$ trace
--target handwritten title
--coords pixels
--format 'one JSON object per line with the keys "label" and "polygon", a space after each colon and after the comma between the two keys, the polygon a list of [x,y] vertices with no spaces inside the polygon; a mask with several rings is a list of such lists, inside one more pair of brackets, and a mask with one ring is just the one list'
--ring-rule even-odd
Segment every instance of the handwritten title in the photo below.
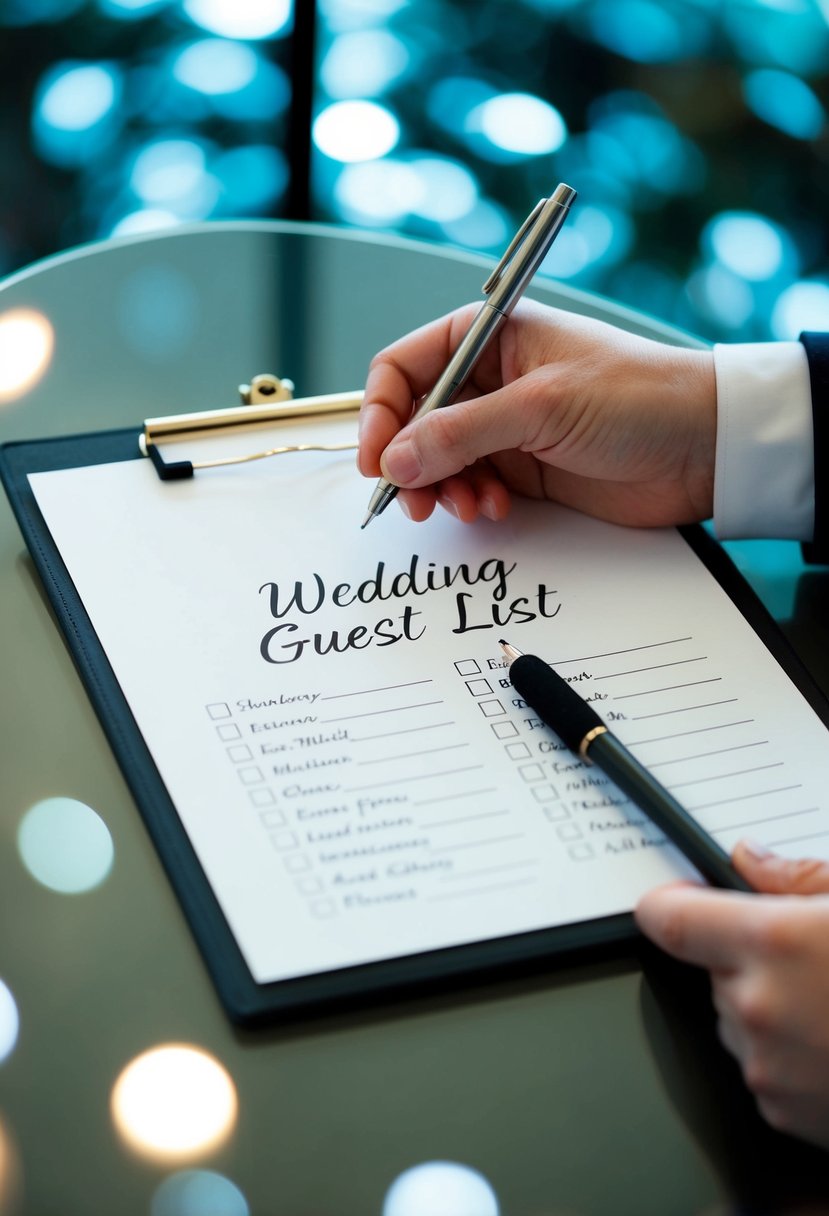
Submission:
{"label": "handwritten title", "polygon": [[[451,632],[456,635],[526,623],[537,618],[555,618],[561,607],[557,591],[540,582],[531,594],[512,596],[508,581],[518,566],[490,557],[476,567],[463,563],[453,566],[424,562],[415,553],[406,569],[390,574],[386,562],[379,562],[373,576],[357,584],[341,582],[329,587],[321,574],[313,573],[307,581],[296,581],[288,591],[276,582],[265,582],[259,589],[259,595],[267,595],[270,615],[277,623],[267,630],[260,643],[260,654],[267,663],[282,664],[298,661],[307,651],[322,655],[417,641],[426,633],[426,625],[418,619],[424,614],[414,605],[421,597],[454,588],[454,610],[456,623]],[[355,605],[388,604],[387,615],[372,623],[324,632],[311,632],[303,622],[326,608],[348,609]],[[482,586],[490,592],[486,598],[465,589]]]}

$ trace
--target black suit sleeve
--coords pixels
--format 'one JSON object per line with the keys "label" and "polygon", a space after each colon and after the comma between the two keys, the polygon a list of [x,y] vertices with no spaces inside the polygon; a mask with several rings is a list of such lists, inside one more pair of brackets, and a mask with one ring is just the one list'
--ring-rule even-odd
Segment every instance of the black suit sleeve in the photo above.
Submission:
{"label": "black suit sleeve", "polygon": [[807,562],[829,564],[829,333],[804,332],[799,336],[808,358],[811,389],[814,435],[815,515],[813,540],[802,546],[803,557]]}

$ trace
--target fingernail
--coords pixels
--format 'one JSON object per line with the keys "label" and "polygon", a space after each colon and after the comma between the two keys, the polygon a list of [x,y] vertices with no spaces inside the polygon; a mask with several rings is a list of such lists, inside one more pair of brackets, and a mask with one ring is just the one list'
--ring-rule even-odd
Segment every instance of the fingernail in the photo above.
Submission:
{"label": "fingernail", "polygon": [[750,837],[740,842],[743,849],[756,861],[764,861],[775,856],[773,852],[760,843]]}
{"label": "fingernail", "polygon": [[495,502],[492,498],[485,496],[480,501],[479,506],[482,514],[494,522],[497,518],[497,511]]}
{"label": "fingernail", "polygon": [[456,506],[450,499],[439,496],[438,501],[443,508],[454,517],[460,519]]}
{"label": "fingernail", "polygon": [[415,480],[420,476],[422,469],[421,461],[413,443],[406,438],[395,442],[387,448],[382,458],[383,472],[387,479],[398,485],[405,484]]}
{"label": "fingernail", "polygon": [[408,506],[406,502],[398,496],[397,501],[400,508],[403,513],[407,519],[411,519],[411,514]]}

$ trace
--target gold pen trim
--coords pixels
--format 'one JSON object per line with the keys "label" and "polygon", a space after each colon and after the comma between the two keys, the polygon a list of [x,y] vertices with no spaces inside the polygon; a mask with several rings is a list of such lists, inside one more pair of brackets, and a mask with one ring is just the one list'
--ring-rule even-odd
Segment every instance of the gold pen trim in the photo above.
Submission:
{"label": "gold pen trim", "polygon": [[580,756],[587,764],[593,764],[588,755],[588,749],[591,743],[600,735],[608,732],[608,728],[604,725],[598,725],[586,733],[579,745],[578,751]]}

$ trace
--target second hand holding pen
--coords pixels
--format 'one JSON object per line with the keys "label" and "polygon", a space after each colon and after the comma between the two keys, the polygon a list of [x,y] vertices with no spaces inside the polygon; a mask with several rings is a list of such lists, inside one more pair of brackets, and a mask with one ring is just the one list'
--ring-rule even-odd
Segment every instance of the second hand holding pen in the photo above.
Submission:
{"label": "second hand holding pen", "polygon": [[[514,237],[499,264],[482,288],[487,298],[436,384],[417,409],[409,421],[414,421],[435,409],[450,405],[456,398],[490,341],[520,299],[563,225],[576,194],[574,189],[563,183],[557,186],[550,198],[540,200]],[[382,513],[398,492],[398,487],[381,476],[371,497],[362,529],[376,516]]]}
{"label": "second hand holding pen", "polygon": [[607,727],[601,718],[555,670],[537,656],[525,654],[502,639],[500,645],[508,659],[511,682],[523,699],[562,740],[571,751],[581,756],[588,764],[595,763],[664,833],[712,886],[749,893],[754,889],[738,874],[728,855],[716,842],[648,771]]}

